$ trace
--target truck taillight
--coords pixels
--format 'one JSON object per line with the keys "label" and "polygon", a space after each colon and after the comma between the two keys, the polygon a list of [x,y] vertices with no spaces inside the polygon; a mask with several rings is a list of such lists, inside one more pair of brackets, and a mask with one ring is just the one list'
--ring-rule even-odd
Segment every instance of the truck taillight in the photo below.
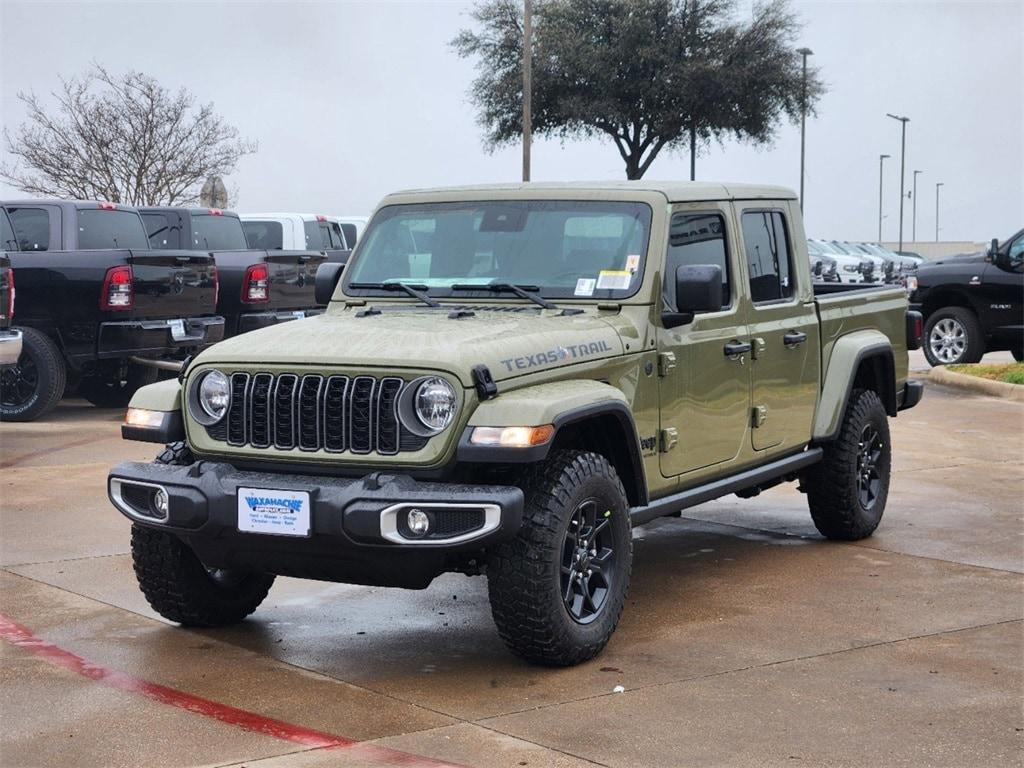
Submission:
{"label": "truck taillight", "polygon": [[245,303],[259,303],[268,301],[268,292],[269,272],[265,263],[248,266],[242,285],[241,301]]}
{"label": "truck taillight", "polygon": [[8,298],[6,310],[6,314],[8,321],[13,321],[15,308],[15,296],[16,292],[15,287],[15,274],[13,269],[8,270]]}
{"label": "truck taillight", "polygon": [[128,310],[132,308],[134,304],[133,275],[131,265],[115,266],[107,270],[104,280],[100,300],[100,309],[110,311]]}

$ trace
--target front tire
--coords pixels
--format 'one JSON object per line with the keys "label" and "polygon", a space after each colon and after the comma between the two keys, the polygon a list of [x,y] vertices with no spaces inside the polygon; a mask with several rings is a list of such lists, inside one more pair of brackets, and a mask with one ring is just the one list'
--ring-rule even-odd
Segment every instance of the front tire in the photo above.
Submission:
{"label": "front tire", "polygon": [[551,666],[572,666],[596,656],[606,645],[618,623],[628,591],[632,559],[631,529],[628,502],[620,479],[606,458],[596,453],[562,449],[528,471],[520,483],[526,497],[522,527],[516,537],[489,552],[487,575],[492,615],[502,639],[513,653],[531,662]]}
{"label": "front tire", "polygon": [[933,366],[979,362],[985,352],[984,336],[977,318],[971,310],[961,307],[946,307],[932,313],[927,320],[924,333],[924,352],[929,363]]}
{"label": "front tire", "polygon": [[[164,618],[186,626],[203,627],[225,626],[239,622],[255,611],[267,595],[276,577],[271,574],[241,572],[207,568],[187,545],[175,536],[164,531],[132,525],[131,546],[134,568],[140,588],[151,607]],[[186,444],[181,442],[170,444],[154,461],[159,464],[188,465],[195,461]]]}
{"label": "front tire", "polygon": [[855,390],[851,395],[839,433],[835,440],[824,448],[824,458],[808,472],[804,480],[811,516],[818,531],[828,539],[854,541],[869,537],[880,523],[887,500],[891,471],[891,446],[887,414],[878,394],[869,390]]}
{"label": "front tire", "polygon": [[20,328],[22,335],[22,351],[17,363],[13,366],[0,370],[0,421],[23,422],[32,421],[45,415],[56,407],[65,388],[67,371],[60,349],[48,336],[33,328]]}

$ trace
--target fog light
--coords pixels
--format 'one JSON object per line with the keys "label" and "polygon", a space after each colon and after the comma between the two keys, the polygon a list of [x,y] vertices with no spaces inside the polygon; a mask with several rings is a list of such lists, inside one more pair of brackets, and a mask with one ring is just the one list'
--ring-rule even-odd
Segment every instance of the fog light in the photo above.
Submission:
{"label": "fog light", "polygon": [[417,537],[425,536],[428,531],[430,524],[428,515],[420,509],[413,509],[408,512],[407,519],[407,525],[411,534]]}
{"label": "fog light", "polygon": [[169,509],[169,501],[168,496],[164,489],[158,488],[155,492],[153,498],[153,505],[156,512],[163,518],[167,517]]}

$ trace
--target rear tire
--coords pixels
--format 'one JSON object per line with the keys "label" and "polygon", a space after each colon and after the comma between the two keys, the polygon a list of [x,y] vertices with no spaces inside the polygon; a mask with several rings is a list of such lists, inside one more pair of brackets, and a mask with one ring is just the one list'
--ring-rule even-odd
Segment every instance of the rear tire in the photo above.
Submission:
{"label": "rear tire", "polygon": [[1011,350],[1011,354],[1017,362],[1024,362],[1024,347],[1018,347]]}
{"label": "rear tire", "polygon": [[855,390],[851,395],[839,433],[835,440],[825,447],[823,460],[809,470],[804,479],[811,516],[818,531],[828,539],[852,541],[869,537],[880,523],[886,504],[891,472],[891,446],[887,415],[881,400],[873,390]]}
{"label": "rear tire", "polygon": [[53,410],[59,401],[64,390],[67,376],[66,368],[61,351],[49,337],[34,328],[20,328],[22,335],[22,352],[16,365],[0,370],[0,421],[25,422],[37,419]]}
{"label": "rear tire", "polygon": [[618,624],[628,591],[632,557],[631,527],[628,501],[620,479],[606,458],[596,453],[562,450],[527,471],[520,484],[525,494],[524,518],[518,535],[489,552],[487,574],[492,615],[502,639],[513,653],[533,663],[552,666],[572,666],[594,657],[604,648]]}
{"label": "rear tire", "polygon": [[[225,626],[239,622],[255,611],[267,595],[275,579],[273,574],[247,573],[207,568],[186,544],[170,533],[133,524],[131,538],[131,545],[134,568],[140,588],[152,608],[164,618],[186,626],[205,627]],[[195,460],[185,442],[171,443],[155,460],[156,464],[189,465]]]}
{"label": "rear tire", "polygon": [[78,395],[97,407],[104,408],[126,408],[136,390],[143,386],[157,382],[159,371],[154,367],[129,363],[126,379],[106,379],[99,376],[94,376],[83,379],[80,383],[78,389]]}
{"label": "rear tire", "polygon": [[971,310],[961,307],[945,307],[934,312],[929,316],[925,326],[923,345],[926,358],[932,366],[956,364],[975,363],[980,361],[985,352],[984,336],[977,318]]}

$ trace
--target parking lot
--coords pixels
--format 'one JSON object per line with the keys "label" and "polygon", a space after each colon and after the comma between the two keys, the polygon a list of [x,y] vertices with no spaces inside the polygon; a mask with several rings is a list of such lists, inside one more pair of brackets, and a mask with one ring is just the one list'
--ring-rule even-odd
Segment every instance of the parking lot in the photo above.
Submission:
{"label": "parking lot", "polygon": [[621,626],[604,654],[577,669],[551,670],[529,666],[508,655],[491,622],[484,579],[448,575],[421,593],[279,579],[260,611],[237,628],[193,632],[168,625],[150,610],[136,587],[128,550],[129,525],[107,502],[103,484],[111,463],[151,457],[153,446],[119,440],[119,413],[68,400],[44,422],[3,425],[0,613],[3,695],[0,757],[4,766],[245,765],[249,766],[376,765],[582,766],[587,765],[1018,765],[1024,736],[1021,708],[1024,405],[930,387],[922,404],[894,421],[895,475],[886,517],[876,536],[856,544],[827,543],[814,531],[802,496],[789,486],[747,502],[730,497],[637,530],[633,585]]}

